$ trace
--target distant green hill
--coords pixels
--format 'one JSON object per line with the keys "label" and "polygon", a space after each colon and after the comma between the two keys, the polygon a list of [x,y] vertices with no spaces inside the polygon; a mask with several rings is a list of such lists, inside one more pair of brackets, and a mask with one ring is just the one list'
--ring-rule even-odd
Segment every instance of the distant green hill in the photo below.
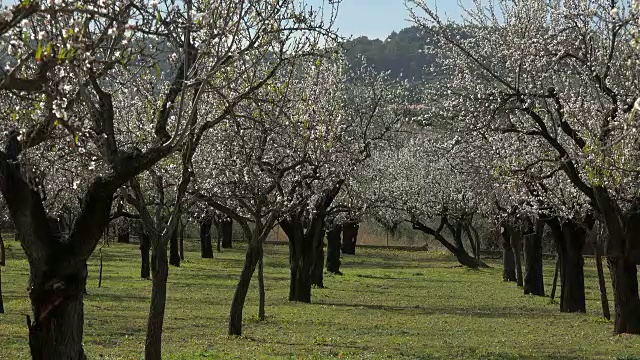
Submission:
{"label": "distant green hill", "polygon": [[393,77],[414,82],[421,82],[432,77],[432,72],[428,70],[435,62],[435,57],[429,48],[435,45],[433,36],[416,27],[409,27],[397,32],[393,32],[385,40],[375,39],[370,39],[365,36],[348,41],[343,45],[347,50],[347,57],[351,67],[360,67],[363,60],[379,72],[389,71]]}

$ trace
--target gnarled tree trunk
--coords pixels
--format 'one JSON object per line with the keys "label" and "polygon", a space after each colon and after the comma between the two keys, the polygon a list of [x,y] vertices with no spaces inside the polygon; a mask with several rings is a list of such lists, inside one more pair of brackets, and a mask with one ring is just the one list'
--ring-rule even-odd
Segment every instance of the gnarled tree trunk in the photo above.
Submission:
{"label": "gnarled tree trunk", "polygon": [[262,249],[256,234],[251,241],[246,252],[244,265],[241,273],[239,282],[236,288],[232,302],[230,313],[228,333],[230,335],[242,335],[242,325],[243,309],[246,297],[249,287],[251,279],[261,256]]}
{"label": "gnarled tree trunk", "polygon": [[[28,317],[29,339],[32,359],[86,359],[82,345],[83,329],[83,297],[85,293],[87,274],[87,261],[81,260],[66,263],[54,256],[47,259],[46,266],[34,260],[30,261],[29,295],[31,300],[34,318],[32,323]],[[60,225],[57,219],[48,216],[45,223],[39,224],[49,231],[50,240],[58,245],[57,251],[65,251],[64,247],[65,241]]]}
{"label": "gnarled tree trunk", "polygon": [[542,248],[542,239],[545,223],[539,220],[534,227],[533,224],[529,224],[529,228],[524,237],[525,270],[524,283],[524,293],[540,296],[545,296],[544,286]]}
{"label": "gnarled tree trunk", "polygon": [[311,263],[313,259],[313,249],[311,241],[306,241],[305,236],[305,231],[300,219],[293,217],[292,219],[281,222],[281,227],[289,239],[290,282],[289,293],[289,301],[296,301],[309,303],[311,300]]}
{"label": "gnarled tree trunk", "polygon": [[2,269],[6,264],[6,251],[4,242],[2,236],[1,231],[0,234],[0,314],[4,313],[4,308],[2,290],[2,281],[1,277]]}
{"label": "gnarled tree trunk", "polygon": [[259,308],[258,317],[260,321],[264,321],[265,317],[265,308],[266,296],[264,282],[264,254],[261,250],[261,255],[259,260],[258,269],[259,293]]}
{"label": "gnarled tree trunk", "polygon": [[181,260],[179,252],[178,228],[177,227],[173,229],[170,239],[170,254],[169,263],[173,266],[179,267],[180,265]]}
{"label": "gnarled tree trunk", "polygon": [[511,246],[513,250],[514,261],[515,265],[516,277],[516,283],[518,287],[523,287],[523,279],[522,256],[522,234],[520,230],[519,226],[511,226],[510,229],[511,237],[510,235]]}
{"label": "gnarled tree trunk", "polygon": [[180,220],[179,225],[179,252],[180,260],[184,262],[184,236],[186,224],[183,224]]}
{"label": "gnarled tree trunk", "polygon": [[[47,269],[31,266],[30,287],[30,296],[34,317],[33,321],[28,320],[29,328],[29,342],[31,353],[33,359],[86,359],[82,346],[83,326],[83,297],[86,284],[86,263],[77,263],[70,266],[58,267]],[[63,283],[58,279],[65,279]]]}
{"label": "gnarled tree trunk", "polygon": [[[201,253],[201,258],[213,258],[213,252],[211,235],[211,231],[213,222],[210,217],[205,217],[200,224],[200,231]],[[219,247],[219,241],[218,244]]]}
{"label": "gnarled tree trunk", "polygon": [[552,231],[558,252],[560,267],[561,293],[560,296],[560,312],[586,312],[584,280],[584,262],[582,251],[586,237],[586,231],[573,221],[566,221],[562,223],[556,218],[546,221]]}
{"label": "gnarled tree trunk", "polygon": [[516,272],[515,259],[513,249],[511,243],[511,231],[510,226],[503,224],[501,226],[502,232],[501,230],[503,253],[503,281],[516,282]]}
{"label": "gnarled tree trunk", "polygon": [[319,288],[324,288],[323,278],[324,266],[324,240],[325,232],[323,228],[319,234],[313,235],[319,237],[320,239],[315,239],[314,244],[315,250],[313,256],[313,263],[311,269],[311,284]]}
{"label": "gnarled tree trunk", "polygon": [[342,253],[347,254],[355,255],[356,246],[358,230],[359,230],[359,226],[357,222],[350,221],[342,224]]}
{"label": "gnarled tree trunk", "polygon": [[445,239],[440,232],[444,225],[444,217],[438,230],[434,229],[416,220],[413,221],[413,228],[421,231],[426,234],[431,235],[456,257],[459,263],[464,266],[474,269],[481,267],[488,268],[489,266],[480,260],[478,260],[468,254],[465,249],[457,246],[455,246]]}
{"label": "gnarled tree trunk", "polygon": [[640,299],[638,291],[637,265],[640,261],[640,243],[639,239],[640,233],[640,213],[635,205],[626,216],[622,216],[622,211],[618,205],[610,196],[606,188],[597,185],[593,189],[596,200],[607,227],[607,234],[606,251],[614,295],[614,333],[619,334],[625,333],[640,334]]}
{"label": "gnarled tree trunk", "polygon": [[637,267],[634,262],[627,258],[609,257],[608,264],[612,279],[612,284],[614,295],[614,307],[615,311],[614,324],[614,333],[619,334],[627,333],[634,334],[640,334],[640,299],[638,295],[638,288]]}
{"label": "gnarled tree trunk", "polygon": [[162,337],[166,300],[168,272],[167,250],[165,244],[159,244],[153,251],[154,264],[153,271],[152,290],[150,308],[148,318],[147,331],[145,345],[145,360],[161,360]]}
{"label": "gnarled tree trunk", "polygon": [[233,230],[233,223],[232,219],[229,218],[222,221],[222,248],[228,249],[232,248]]}
{"label": "gnarled tree trunk", "polygon": [[338,224],[334,224],[327,232],[327,253],[326,268],[328,272],[341,275],[340,268],[341,263],[340,259],[340,255],[341,249],[340,250],[342,227]]}
{"label": "gnarled tree trunk", "polygon": [[601,299],[601,303],[603,312],[603,317],[609,321],[611,316],[610,314],[609,303],[607,295],[606,285],[605,281],[603,265],[602,260],[602,250],[600,240],[599,242],[596,238],[594,246],[596,265],[598,277],[598,281]]}
{"label": "gnarled tree trunk", "polygon": [[554,275],[552,284],[552,288],[550,297],[552,301],[555,299],[556,289],[557,289],[557,285],[559,270],[561,266],[561,264],[559,254],[556,259],[555,266]]}
{"label": "gnarled tree trunk", "polygon": [[320,276],[316,278],[319,282],[318,286],[322,286],[323,256],[322,251],[325,223],[328,210],[340,190],[344,181],[340,180],[331,188],[326,190],[315,205],[315,210],[309,219],[305,219],[303,211],[290,215],[290,220],[284,220],[279,224],[289,238],[290,252],[290,267],[291,271],[289,301],[310,302],[314,273],[320,272]]}
{"label": "gnarled tree trunk", "polygon": [[150,257],[151,241],[148,235],[144,230],[142,223],[140,225],[139,233],[140,243],[139,247],[141,254],[141,268],[140,277],[143,279],[149,279],[151,274],[150,273]]}

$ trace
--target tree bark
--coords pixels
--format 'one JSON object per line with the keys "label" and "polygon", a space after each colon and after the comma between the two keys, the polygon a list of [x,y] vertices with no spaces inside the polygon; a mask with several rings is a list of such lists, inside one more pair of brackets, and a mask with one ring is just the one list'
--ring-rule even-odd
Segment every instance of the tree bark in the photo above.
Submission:
{"label": "tree bark", "polygon": [[99,251],[100,262],[99,267],[99,277],[98,288],[100,288],[102,283],[103,267],[103,259],[102,248],[100,248]]}
{"label": "tree bark", "polygon": [[286,234],[289,240],[290,281],[289,296],[289,301],[293,301],[309,303],[311,300],[311,290],[312,286],[311,279],[311,263],[313,260],[313,249],[311,241],[306,241],[304,228],[301,219],[294,217],[290,220],[281,222],[280,226]]}
{"label": "tree bark", "polygon": [[0,263],[0,314],[4,314],[5,313],[3,301],[2,286],[2,267],[3,267]]}
{"label": "tree bark", "polygon": [[184,262],[184,240],[185,224],[183,224],[180,220],[178,224],[179,228],[179,252],[180,260]]}
{"label": "tree bark", "polygon": [[325,224],[329,208],[340,191],[344,180],[338,180],[331,189],[326,189],[315,205],[313,213],[307,218],[302,211],[290,215],[289,219],[280,222],[280,226],[288,237],[289,241],[290,283],[289,300],[309,303],[311,299],[311,290],[314,283],[319,287],[323,287],[323,271],[324,265],[323,242],[325,231]]}
{"label": "tree bark", "polygon": [[622,211],[616,201],[610,197],[608,190],[601,186],[594,186],[593,190],[600,212],[603,216],[607,229],[606,251],[614,295],[614,333],[619,334],[625,333],[640,334],[640,303],[638,291],[637,272],[637,265],[640,261],[640,243],[637,238],[640,231],[637,217],[640,216],[636,205],[624,217]]}
{"label": "tree bark", "polygon": [[472,246],[472,250],[473,254],[476,259],[476,260],[480,260],[481,254],[480,255],[481,247],[481,242],[480,237],[475,227],[471,224],[470,224],[466,226],[466,232]]}
{"label": "tree bark", "polygon": [[231,306],[230,313],[228,333],[230,335],[242,336],[242,319],[243,309],[250,282],[260,257],[260,246],[257,238],[255,241],[251,241],[248,247],[242,272],[241,271],[240,279],[235,291]]}
{"label": "tree bark", "polygon": [[261,252],[258,267],[259,296],[259,310],[258,317],[260,321],[265,321],[265,306],[266,298],[264,283],[264,253],[262,249]]}
{"label": "tree bark", "polygon": [[511,230],[509,226],[505,224],[501,224],[502,230],[501,234],[502,238],[503,254],[503,281],[516,282],[516,272],[515,259],[513,249],[511,243]]}
{"label": "tree bark", "polygon": [[145,360],[160,360],[162,357],[162,337],[166,300],[167,289],[168,269],[167,252],[166,245],[160,245],[153,249],[153,256],[155,264],[153,272],[152,289],[150,308],[148,319],[147,331],[145,345]]}
{"label": "tree bark", "polygon": [[614,295],[614,307],[615,311],[614,324],[614,330],[615,334],[621,334],[625,333],[634,334],[640,334],[640,301],[638,289],[637,267],[634,262],[627,258],[613,257],[608,257],[608,263],[612,279],[612,284]]}
{"label": "tree bark", "polygon": [[511,236],[510,238],[513,251],[515,265],[516,275],[516,283],[518,287],[523,287],[523,278],[522,255],[522,234],[518,226],[513,226],[510,228],[511,232]]}
{"label": "tree bark", "polygon": [[582,249],[584,245],[586,236],[586,231],[573,221],[566,221],[561,224],[558,219],[551,219],[548,223],[552,231],[558,252],[560,264],[560,279],[561,283],[560,306],[560,312],[586,312],[586,307],[584,281],[584,261],[582,253]]}
{"label": "tree bark", "polygon": [[596,238],[594,246],[595,252],[595,257],[598,277],[598,281],[601,299],[601,303],[603,312],[603,317],[609,321],[611,317],[608,298],[607,293],[605,280],[602,259],[602,253],[601,242]]}
{"label": "tree bark", "polygon": [[228,249],[232,248],[233,230],[233,220],[229,218],[225,219],[222,223],[222,248]]}
{"label": "tree bark", "polygon": [[223,232],[222,225],[221,221],[217,221],[215,222],[216,232],[216,237],[217,235],[216,242],[217,252],[220,253],[221,251],[221,244],[223,236]]}
{"label": "tree bark", "polygon": [[316,286],[318,288],[324,288],[323,280],[324,266],[324,240],[325,232],[323,228],[319,234],[313,235],[319,237],[320,239],[314,241],[314,245],[315,249],[313,256],[313,263],[311,269],[311,282],[312,286]]}
{"label": "tree bark", "polygon": [[341,263],[340,258],[340,250],[342,227],[338,224],[333,224],[327,233],[327,253],[326,268],[328,272],[336,274],[341,275],[340,268]]}
{"label": "tree bark", "polygon": [[0,233],[0,266],[5,266],[6,264],[6,250],[4,242],[1,231]]}
{"label": "tree bark", "polygon": [[6,266],[6,251],[4,242],[2,236],[1,231],[0,234],[0,314],[4,313],[3,295],[2,292],[2,278],[1,280],[2,267]]}
{"label": "tree bark", "polygon": [[[33,321],[27,316],[29,331],[29,342],[32,359],[86,359],[82,345],[83,327],[83,298],[87,276],[85,262],[73,264],[58,264],[54,267],[47,269],[31,267],[30,286],[30,296],[34,317]],[[63,282],[57,279],[65,279]]]}
{"label": "tree bark", "polygon": [[537,221],[535,227],[531,224],[525,236],[524,235],[525,261],[524,293],[539,296],[545,296],[544,286],[542,248],[542,239],[544,227],[545,225],[543,221]]}
{"label": "tree bark", "polygon": [[139,247],[141,254],[141,266],[140,277],[143,279],[150,279],[151,272],[150,271],[150,259],[151,241],[141,223],[139,233],[140,243]]}
{"label": "tree bark", "polygon": [[342,227],[343,232],[342,237],[342,254],[348,254],[355,255],[356,243],[359,226],[357,222],[350,221],[343,224]]}
{"label": "tree bark", "polygon": [[555,297],[557,286],[558,277],[559,271],[561,264],[559,255],[557,255],[555,266],[554,276],[552,284],[552,288],[550,297],[552,301],[556,298]]}
{"label": "tree bark", "polygon": [[179,267],[181,258],[180,259],[179,248],[178,231],[177,227],[175,228],[174,228],[170,238],[170,253],[169,264],[173,266]]}
{"label": "tree bark", "polygon": [[213,258],[213,252],[211,240],[212,219],[209,217],[205,217],[200,224],[200,231],[201,253],[201,258]]}

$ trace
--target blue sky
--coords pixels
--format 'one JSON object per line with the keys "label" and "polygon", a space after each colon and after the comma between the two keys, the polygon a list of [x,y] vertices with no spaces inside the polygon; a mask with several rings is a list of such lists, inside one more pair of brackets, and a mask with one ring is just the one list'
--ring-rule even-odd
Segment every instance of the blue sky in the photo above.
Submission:
{"label": "blue sky", "polygon": [[[410,25],[407,20],[409,16],[404,4],[404,0],[342,0],[337,25],[343,35],[348,36],[350,35],[357,36],[365,35],[371,38],[384,38],[394,30],[399,30]],[[455,19],[460,17],[460,13],[457,0],[428,0],[429,4],[436,4],[441,15],[445,13],[450,17]],[[462,0],[461,3],[466,6],[472,5],[472,0]]]}

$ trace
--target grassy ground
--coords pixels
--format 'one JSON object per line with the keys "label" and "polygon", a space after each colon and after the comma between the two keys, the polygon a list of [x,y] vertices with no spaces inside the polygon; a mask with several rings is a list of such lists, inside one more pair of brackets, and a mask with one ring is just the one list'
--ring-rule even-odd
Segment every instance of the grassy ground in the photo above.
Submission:
{"label": "grassy ground", "polygon": [[[640,359],[640,336],[612,336],[612,323],[599,319],[600,309],[593,263],[587,263],[588,314],[560,314],[556,304],[550,304],[548,298],[524,296],[515,284],[502,282],[499,268],[477,271],[456,267],[450,258],[436,253],[364,250],[343,259],[344,276],[326,276],[326,289],[313,290],[313,304],[292,304],[287,301],[288,277],[286,246],[267,246],[266,254],[267,320],[257,322],[257,284],[253,281],[245,312],[244,337],[236,338],[226,336],[228,309],[242,264],[243,250],[237,249],[217,254],[215,259],[201,260],[196,251],[188,251],[183,267],[170,269],[163,352],[167,359],[217,358],[222,359],[303,359],[314,358],[371,359],[452,359],[456,358],[517,359],[535,358],[580,359],[609,358]],[[102,288],[97,288],[97,256],[91,259],[88,292],[85,302],[85,348],[90,359],[138,359],[142,357],[151,282],[138,279],[139,267],[137,245],[113,245],[104,249],[105,268]],[[17,243],[9,240],[8,264],[2,275],[6,314],[0,316],[0,359],[27,359],[28,355],[25,315],[30,312],[25,290],[29,268]],[[550,283],[552,268],[547,263],[546,274]]]}

